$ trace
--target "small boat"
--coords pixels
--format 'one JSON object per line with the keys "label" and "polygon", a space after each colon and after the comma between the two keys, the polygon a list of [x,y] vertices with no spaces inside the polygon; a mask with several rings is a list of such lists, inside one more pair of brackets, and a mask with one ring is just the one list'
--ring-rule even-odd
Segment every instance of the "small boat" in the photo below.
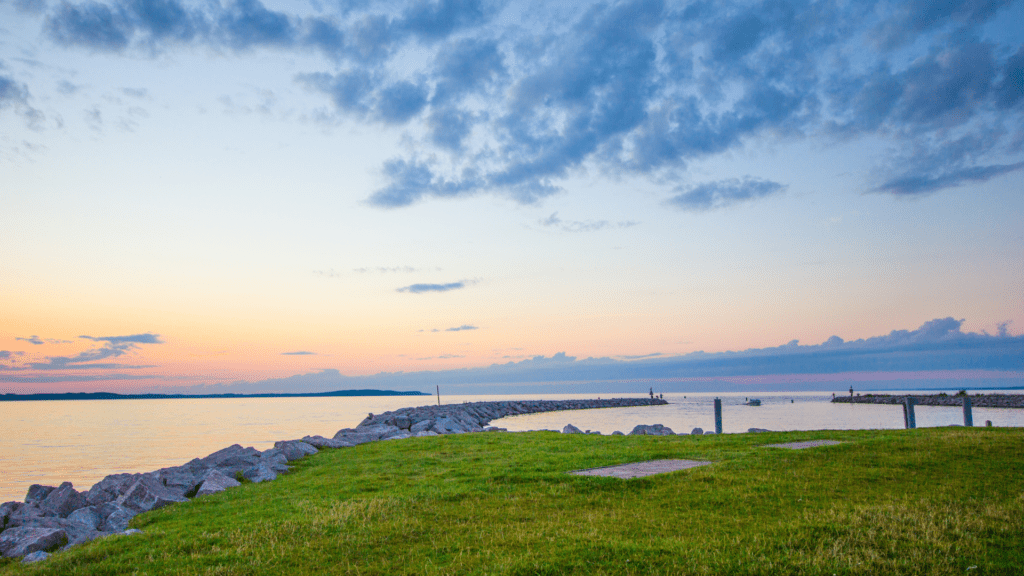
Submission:
{"label": "small boat", "polygon": [[745,405],[752,406],[760,406],[761,404],[761,400],[759,399],[750,399],[749,401],[745,403]]}

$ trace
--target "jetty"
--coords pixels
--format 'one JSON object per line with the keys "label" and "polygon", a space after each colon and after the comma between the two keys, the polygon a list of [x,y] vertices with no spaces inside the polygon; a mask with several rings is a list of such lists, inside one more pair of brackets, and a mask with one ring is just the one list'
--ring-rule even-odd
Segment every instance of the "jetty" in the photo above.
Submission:
{"label": "jetty", "polygon": [[917,405],[959,407],[963,405],[964,398],[969,398],[974,407],[981,408],[1024,408],[1024,394],[959,394],[951,395],[943,393],[928,395],[916,395],[862,394],[854,396],[837,396],[832,399],[833,403],[874,404],[887,404],[891,405],[904,404],[908,398],[913,399]]}

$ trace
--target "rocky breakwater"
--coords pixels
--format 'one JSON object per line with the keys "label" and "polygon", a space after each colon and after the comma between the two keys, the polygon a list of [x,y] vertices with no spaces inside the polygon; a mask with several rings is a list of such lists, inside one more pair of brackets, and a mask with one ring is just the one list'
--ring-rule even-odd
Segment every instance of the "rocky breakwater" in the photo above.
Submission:
{"label": "rocky breakwater", "polygon": [[165,506],[238,486],[244,481],[257,483],[275,480],[280,474],[289,470],[289,463],[321,449],[345,448],[368,442],[423,436],[502,430],[488,426],[491,420],[511,415],[563,410],[660,405],[668,403],[662,399],[631,399],[499,402],[486,402],[410,408],[369,416],[355,428],[341,430],[331,438],[308,436],[301,439],[275,442],[274,448],[262,451],[236,444],[182,465],[145,473],[126,473],[109,475],[84,492],[77,491],[69,481],[56,486],[31,485],[23,503],[15,501],[0,504],[0,556],[23,557],[25,561],[44,560],[51,551],[116,534],[131,534],[139,531],[128,529],[129,521],[136,515]]}
{"label": "rocky breakwater", "polygon": [[926,395],[898,395],[876,394],[864,394],[855,396],[837,396],[831,400],[835,403],[877,404],[904,404],[907,397],[915,399],[918,405],[931,406],[943,406],[958,407],[963,405],[963,398],[969,397],[974,408],[1024,408],[1024,395],[998,394],[976,394],[972,395],[962,394],[950,395],[946,394]]}
{"label": "rocky breakwater", "polygon": [[338,432],[333,439],[351,442],[359,442],[380,439],[393,439],[427,435],[477,432],[502,430],[488,425],[493,420],[514,415],[558,411],[624,407],[666,405],[667,401],[655,398],[619,398],[602,400],[509,401],[480,402],[460,404],[406,408],[377,415],[371,414],[354,429],[345,429]]}

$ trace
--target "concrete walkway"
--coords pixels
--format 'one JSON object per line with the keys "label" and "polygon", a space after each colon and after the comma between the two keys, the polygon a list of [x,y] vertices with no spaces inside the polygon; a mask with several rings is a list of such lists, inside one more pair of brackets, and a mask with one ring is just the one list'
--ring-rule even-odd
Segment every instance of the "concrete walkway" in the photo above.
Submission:
{"label": "concrete walkway", "polygon": [[793,450],[824,446],[841,444],[841,442],[832,440],[815,440],[811,441],[795,442],[765,445],[764,447],[784,448]]}
{"label": "concrete walkway", "polygon": [[710,461],[703,461],[668,459],[613,466],[573,471],[569,472],[571,474],[585,476],[595,476],[614,477],[624,479],[642,477],[697,467],[712,464]]}

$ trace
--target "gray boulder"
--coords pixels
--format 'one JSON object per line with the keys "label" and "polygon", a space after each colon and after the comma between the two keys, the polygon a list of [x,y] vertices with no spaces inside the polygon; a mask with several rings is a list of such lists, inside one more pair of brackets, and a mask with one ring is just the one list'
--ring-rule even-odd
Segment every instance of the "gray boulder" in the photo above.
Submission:
{"label": "gray boulder", "polygon": [[229,488],[240,486],[240,482],[223,474],[216,470],[211,470],[208,474],[197,492],[197,496],[201,496],[215,493],[223,491]]}
{"label": "gray boulder", "polygon": [[442,416],[434,421],[433,425],[433,429],[440,434],[457,434],[466,433],[467,431],[463,426],[455,420],[447,416]]}
{"label": "gray boulder", "polygon": [[357,432],[364,434],[368,434],[372,436],[374,441],[382,439],[386,436],[393,434],[399,431],[398,427],[385,424],[373,425],[364,425],[360,424],[356,429]]}
{"label": "gray boulder", "polygon": [[42,561],[48,558],[50,555],[49,553],[40,550],[40,551],[31,552],[23,557],[22,562],[27,564]]}
{"label": "gray boulder", "polygon": [[302,438],[302,441],[319,449],[330,448],[336,449],[337,448],[351,447],[355,445],[344,440],[328,439],[318,435],[316,436],[306,436]]}
{"label": "gray boulder", "polygon": [[704,435],[712,435],[716,434],[716,432],[711,430],[709,430],[704,432]]}
{"label": "gray boulder", "polygon": [[154,477],[147,475],[141,475],[128,489],[125,493],[116,500],[117,504],[127,509],[140,513],[159,508],[175,502],[183,502],[187,500],[182,493],[172,490],[165,486]]}
{"label": "gray boulder", "polygon": [[254,448],[250,447],[245,448],[236,444],[213,453],[198,461],[207,467],[220,469],[223,473],[229,476],[233,476],[237,472],[243,472],[248,469],[258,465],[259,461],[260,452]]}
{"label": "gray boulder", "polygon": [[126,530],[130,521],[137,513],[115,503],[106,503],[100,507],[100,511],[104,518],[101,528],[103,532],[122,532]]}
{"label": "gray boulder", "polygon": [[403,430],[409,430],[412,424],[411,419],[405,416],[397,416],[394,422],[396,427]]}
{"label": "gray boulder", "polygon": [[704,430],[700,427],[696,427],[691,431],[691,435],[702,435],[704,434]]}
{"label": "gray boulder", "polygon": [[38,505],[45,516],[55,516],[65,518],[73,511],[88,505],[86,495],[81,493],[74,489],[71,482],[64,482],[57,488],[51,491]]}
{"label": "gray boulder", "polygon": [[414,436],[407,431],[404,430],[399,432],[389,435],[382,440],[396,440],[410,438]]}
{"label": "gray boulder", "polygon": [[342,429],[337,432],[332,439],[343,441],[354,446],[357,445],[379,440],[379,435],[361,432],[354,429]]}
{"label": "gray boulder", "polygon": [[7,558],[21,557],[35,551],[49,551],[65,544],[67,536],[63,530],[54,528],[32,527],[15,527],[0,533],[0,554]]}
{"label": "gray boulder", "polygon": [[671,429],[660,424],[655,424],[653,425],[637,425],[630,433],[630,435],[654,435],[658,436],[675,435]]}
{"label": "gray boulder", "polygon": [[0,504],[0,530],[1,532],[6,525],[11,515],[19,510],[25,504],[15,501],[11,501]]}
{"label": "gray boulder", "polygon": [[164,486],[176,493],[179,492],[184,495],[188,495],[195,494],[200,484],[208,471],[208,468],[198,463],[191,463],[181,466],[161,469],[148,474],[155,478]]}
{"label": "gray boulder", "polygon": [[770,432],[770,430],[761,428],[749,428],[747,433],[759,433]]}
{"label": "gray boulder", "polygon": [[623,432],[619,431],[615,431],[611,434],[614,436],[621,436],[625,435]]}
{"label": "gray boulder", "polygon": [[436,436],[440,435],[436,432],[429,430],[424,430],[422,431],[417,432],[413,435],[416,437],[420,437]]}
{"label": "gray boulder", "polygon": [[285,455],[281,450],[275,448],[263,452],[260,457],[259,465],[263,465],[268,467],[274,471],[280,473],[288,471],[291,468],[287,465],[288,460]]}
{"label": "gray boulder", "polygon": [[428,430],[434,425],[434,421],[430,419],[426,419],[412,424],[409,430],[414,435]]}
{"label": "gray boulder", "polygon": [[25,499],[26,504],[42,502],[56,487],[33,484],[28,489]]}
{"label": "gray boulder", "polygon": [[258,483],[276,480],[278,473],[264,463],[257,464],[257,466],[250,468],[243,472],[243,476],[250,481],[254,483]]}
{"label": "gray boulder", "polygon": [[508,430],[505,428],[497,427],[493,426],[489,426],[485,428],[484,429],[485,432],[505,432]]}
{"label": "gray boulder", "polygon": [[92,486],[86,495],[88,505],[97,505],[114,501],[122,495],[141,474],[121,473],[107,476]]}
{"label": "gray boulder", "polygon": [[42,517],[43,513],[38,504],[33,503],[22,505],[8,515],[7,527],[12,527],[30,525],[37,519]]}
{"label": "gray boulder", "polygon": [[59,528],[65,531],[67,538],[67,546],[75,546],[90,541],[103,535],[103,533],[93,527],[77,522],[70,521],[66,519],[52,519],[57,523],[49,527]]}
{"label": "gray boulder", "polygon": [[98,530],[102,524],[104,519],[100,513],[96,506],[89,506],[75,510],[66,517],[68,521],[81,524],[94,530]]}
{"label": "gray boulder", "polygon": [[289,462],[299,459],[307,455],[316,454],[318,451],[316,447],[299,440],[294,440],[290,441],[281,441],[275,442],[274,448],[280,450]]}
{"label": "gray boulder", "polygon": [[582,434],[583,431],[571,424],[567,424],[562,431],[563,434]]}

